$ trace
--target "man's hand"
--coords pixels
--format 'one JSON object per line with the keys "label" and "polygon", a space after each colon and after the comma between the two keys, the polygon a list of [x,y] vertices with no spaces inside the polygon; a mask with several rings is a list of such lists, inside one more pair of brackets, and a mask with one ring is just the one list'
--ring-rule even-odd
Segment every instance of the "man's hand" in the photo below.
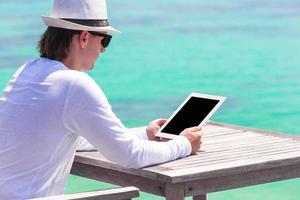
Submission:
{"label": "man's hand", "polygon": [[201,128],[197,127],[193,127],[183,130],[180,134],[180,135],[185,136],[190,142],[192,147],[192,151],[191,154],[194,154],[199,150],[202,143],[202,133]]}
{"label": "man's hand", "polygon": [[165,119],[157,119],[153,121],[149,123],[149,124],[146,130],[147,134],[149,140],[156,141],[166,141],[168,140],[160,137],[155,136],[161,127],[162,126],[166,123],[167,120]]}

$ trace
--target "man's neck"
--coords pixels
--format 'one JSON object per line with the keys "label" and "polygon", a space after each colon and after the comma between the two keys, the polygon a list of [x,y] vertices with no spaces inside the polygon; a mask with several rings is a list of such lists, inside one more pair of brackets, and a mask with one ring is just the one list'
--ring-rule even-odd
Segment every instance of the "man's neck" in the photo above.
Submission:
{"label": "man's neck", "polygon": [[62,59],[62,63],[67,67],[72,70],[75,70],[80,71],[81,65],[80,67],[80,62],[77,60],[75,56],[69,55],[63,60]]}

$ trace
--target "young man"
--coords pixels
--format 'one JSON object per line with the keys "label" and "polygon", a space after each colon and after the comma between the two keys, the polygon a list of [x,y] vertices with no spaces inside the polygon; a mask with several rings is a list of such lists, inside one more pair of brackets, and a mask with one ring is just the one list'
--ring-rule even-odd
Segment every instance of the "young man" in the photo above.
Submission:
{"label": "young man", "polygon": [[25,199],[53,195],[58,195],[63,193],[67,177],[70,171],[76,149],[81,141],[80,136],[85,138],[106,157],[117,164],[127,167],[136,168],[165,162],[187,156],[199,150],[201,142],[201,135],[199,127],[194,127],[184,130],[181,135],[176,139],[165,142],[154,136],[165,121],[160,119],[151,122],[145,131],[138,133],[131,133],[114,114],[108,101],[100,87],[86,74],[80,71],[91,70],[98,57],[104,52],[111,39],[111,35],[120,32],[108,25],[105,0],[55,0],[51,17],[43,17],[45,23],[48,27],[38,43],[41,58],[30,61],[19,68],[8,84],[0,100],[0,199]]}

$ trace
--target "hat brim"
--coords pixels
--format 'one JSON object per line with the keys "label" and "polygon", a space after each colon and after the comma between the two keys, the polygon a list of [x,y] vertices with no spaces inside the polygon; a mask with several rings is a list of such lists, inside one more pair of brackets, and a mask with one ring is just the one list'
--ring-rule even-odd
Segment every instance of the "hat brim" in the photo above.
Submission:
{"label": "hat brim", "polygon": [[112,35],[121,33],[120,31],[110,26],[98,27],[87,26],[71,22],[61,19],[49,16],[42,16],[43,20],[45,25],[49,27],[54,27],[67,29],[76,30],[82,30],[100,32],[106,32],[112,34]]}

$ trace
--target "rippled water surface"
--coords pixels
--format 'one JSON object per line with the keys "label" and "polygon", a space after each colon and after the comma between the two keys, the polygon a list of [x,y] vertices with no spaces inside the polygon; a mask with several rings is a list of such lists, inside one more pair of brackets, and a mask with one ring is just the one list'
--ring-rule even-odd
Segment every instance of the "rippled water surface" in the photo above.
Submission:
{"label": "rippled water surface", "polygon": [[[176,0],[153,1],[137,0],[126,1],[116,0],[108,0],[109,17],[111,24],[122,31],[122,35],[114,36],[111,45],[99,59],[94,70],[88,73],[96,80],[106,93],[116,113],[128,126],[146,125],[148,121],[158,117],[168,117],[189,92],[197,92],[227,96],[226,104],[213,116],[213,120],[300,135],[300,79],[300,1],[259,0],[214,0],[210,1]],[[28,60],[37,57],[36,43],[45,28],[40,17],[49,14],[51,5],[49,0],[40,1],[26,0],[28,1],[13,0],[0,3],[0,41],[0,89],[2,90],[17,67]],[[298,200],[300,195],[298,190],[300,182],[297,178],[292,180],[210,194],[209,199],[263,199],[277,199]],[[66,192],[78,192],[84,190],[112,187],[103,183],[91,181],[71,175]],[[152,199],[157,197],[142,193],[141,199]]]}

